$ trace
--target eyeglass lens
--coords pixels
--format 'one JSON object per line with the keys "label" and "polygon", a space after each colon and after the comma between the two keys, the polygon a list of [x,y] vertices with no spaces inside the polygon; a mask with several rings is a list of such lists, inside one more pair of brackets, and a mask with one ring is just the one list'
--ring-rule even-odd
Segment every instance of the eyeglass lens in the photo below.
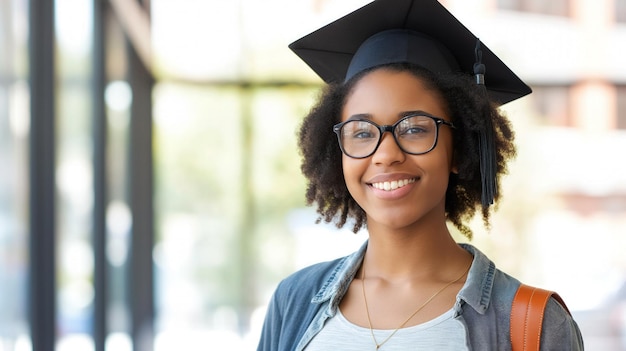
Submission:
{"label": "eyeglass lens", "polygon": [[[410,116],[402,119],[392,126],[393,136],[397,143],[403,151],[412,154],[420,154],[428,152],[433,149],[437,136],[437,123],[433,118],[425,116]],[[340,131],[340,140],[343,151],[349,156],[358,158],[361,157],[366,157],[374,153],[380,142],[382,134],[381,129],[385,129],[368,120],[352,120],[343,124]]]}

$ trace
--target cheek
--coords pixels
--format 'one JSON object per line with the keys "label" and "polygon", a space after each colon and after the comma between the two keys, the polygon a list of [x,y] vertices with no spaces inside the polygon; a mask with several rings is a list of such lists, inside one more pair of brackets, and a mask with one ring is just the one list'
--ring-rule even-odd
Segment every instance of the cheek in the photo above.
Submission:
{"label": "cheek", "polygon": [[361,178],[366,167],[364,160],[353,159],[343,155],[342,158],[342,167],[344,180],[349,191],[354,198],[354,191],[361,182]]}
{"label": "cheek", "polygon": [[342,161],[341,159],[342,168],[344,179],[344,181],[348,184],[351,178],[354,171],[354,167],[351,164],[352,159],[351,159],[344,155],[342,155]]}
{"label": "cheek", "polygon": [[445,155],[450,172],[454,173],[458,173],[457,162],[455,155],[453,142],[451,137],[444,137],[439,140],[437,148],[441,149],[440,151]]}

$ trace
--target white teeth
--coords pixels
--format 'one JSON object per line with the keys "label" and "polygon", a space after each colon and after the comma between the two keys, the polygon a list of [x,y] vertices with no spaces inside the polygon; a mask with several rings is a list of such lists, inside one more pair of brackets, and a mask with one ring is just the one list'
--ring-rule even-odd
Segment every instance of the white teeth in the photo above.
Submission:
{"label": "white teeth", "polygon": [[411,183],[415,183],[415,178],[410,178],[412,179],[406,179],[394,181],[388,181],[384,182],[372,183],[372,186],[377,189],[388,191],[397,189],[405,186]]}

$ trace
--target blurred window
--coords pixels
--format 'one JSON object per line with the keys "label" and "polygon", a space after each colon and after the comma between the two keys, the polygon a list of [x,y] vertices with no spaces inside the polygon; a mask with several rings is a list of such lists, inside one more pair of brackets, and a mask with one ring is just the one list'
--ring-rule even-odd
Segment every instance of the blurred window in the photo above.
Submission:
{"label": "blurred window", "polygon": [[92,117],[92,89],[91,85],[92,39],[93,28],[91,2],[78,0],[55,1],[55,34],[57,53],[56,75],[58,88],[56,97],[57,115],[56,125],[57,131],[56,147],[57,259],[57,350],[62,351],[67,350],[72,345],[81,345],[89,349],[93,344],[91,335],[92,315],[95,290],[93,286],[94,258],[91,242],[93,223]]}
{"label": "blurred window", "polygon": [[497,4],[498,8],[505,10],[517,11],[559,16],[569,16],[570,12],[570,0],[552,0],[548,1],[542,0],[498,0]]}
{"label": "blurred window", "polygon": [[28,182],[28,158],[29,110],[27,23],[28,15],[28,0],[0,1],[0,228],[0,350],[13,350],[20,346],[25,347],[30,344],[27,310],[28,298],[27,290],[28,278],[28,225],[29,221]]}
{"label": "blurred window", "polygon": [[106,308],[107,323],[106,350],[132,351],[132,315],[130,307],[131,295],[130,287],[131,271],[132,214],[128,192],[130,187],[129,167],[131,107],[133,102],[133,91],[127,80],[128,61],[128,44],[118,20],[112,16],[104,19],[107,30],[105,47],[106,79],[104,93],[106,113],[105,141],[106,153],[105,169],[106,173],[106,207],[105,211],[106,225],[106,259],[107,279]]}
{"label": "blurred window", "polygon": [[616,22],[621,23],[626,23],[626,0],[614,0],[615,2],[615,18]]}
{"label": "blurred window", "polygon": [[622,85],[616,87],[617,95],[617,123],[616,127],[619,129],[626,129],[626,85]]}
{"label": "blurred window", "polygon": [[534,110],[538,112],[541,124],[553,126],[571,126],[572,124],[569,108],[570,104],[570,86],[532,86],[533,92],[531,99],[534,105]]}
{"label": "blurred window", "polygon": [[[266,302],[277,280],[292,270],[293,258],[285,253],[290,251],[291,235],[285,218],[292,209],[303,206],[303,181],[300,172],[294,132],[316,87],[307,86],[237,85],[209,85],[201,86],[161,80],[154,89],[155,147],[156,173],[160,179],[155,202],[157,239],[155,247],[155,264],[157,327],[156,347],[166,349],[169,344],[181,345],[180,340],[186,336],[185,342],[189,349],[202,342],[203,334],[212,331],[215,342],[227,342],[233,350],[255,348],[256,338],[240,338],[246,331],[260,329],[259,320],[254,318],[256,308]],[[216,125],[227,125],[226,132],[217,132]]]}

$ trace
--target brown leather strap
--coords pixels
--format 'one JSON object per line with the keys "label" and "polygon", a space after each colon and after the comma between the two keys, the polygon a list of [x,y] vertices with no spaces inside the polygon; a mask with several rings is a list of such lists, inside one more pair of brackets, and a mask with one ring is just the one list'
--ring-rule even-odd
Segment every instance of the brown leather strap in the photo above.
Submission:
{"label": "brown leather strap", "polygon": [[550,297],[554,297],[565,309],[569,314],[569,311],[560,296],[554,292],[522,284],[519,288],[514,298],[511,311],[510,324],[510,331],[512,347],[512,351],[539,351],[543,318],[546,305]]}

